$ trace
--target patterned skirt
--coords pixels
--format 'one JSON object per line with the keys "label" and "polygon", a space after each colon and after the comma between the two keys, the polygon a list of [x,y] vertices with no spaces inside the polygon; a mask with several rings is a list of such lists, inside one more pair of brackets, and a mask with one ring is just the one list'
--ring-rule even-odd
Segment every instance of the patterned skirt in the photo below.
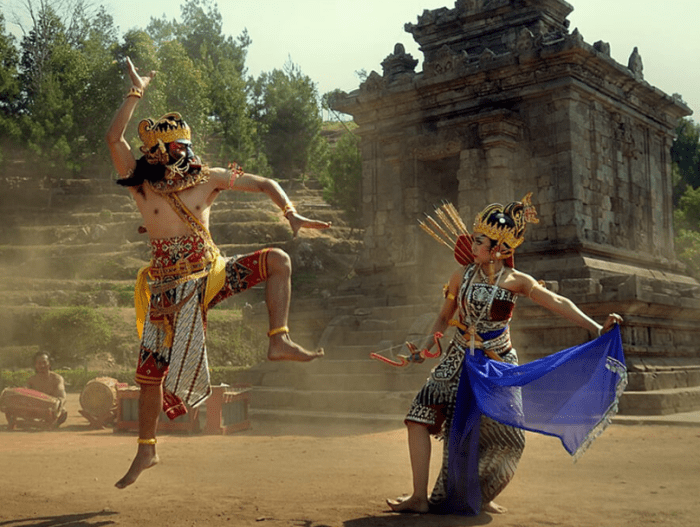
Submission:
{"label": "patterned skirt", "polygon": [[[434,368],[425,384],[414,399],[405,420],[422,424],[433,434],[444,441],[442,466],[430,498],[431,506],[439,506],[446,498],[446,489],[449,461],[449,452],[447,448],[465,351],[463,347],[452,342],[440,363]],[[482,415],[480,420],[479,441],[479,479],[483,503],[487,503],[501,493],[512,479],[525,446],[524,432],[518,428],[504,425]],[[501,358],[506,362],[517,365],[517,353],[513,349]]]}
{"label": "patterned skirt", "polygon": [[190,279],[174,278],[172,288],[167,282],[159,281],[151,284],[150,310],[144,324],[135,381],[143,385],[158,385],[163,383],[164,397],[164,410],[169,417],[174,418],[186,412],[185,405],[196,407],[210,394],[210,382],[205,340],[206,330],[206,310],[234,294],[244,291],[267,279],[267,249],[250,254],[226,259],[224,286],[207,306],[203,305],[207,276]]}

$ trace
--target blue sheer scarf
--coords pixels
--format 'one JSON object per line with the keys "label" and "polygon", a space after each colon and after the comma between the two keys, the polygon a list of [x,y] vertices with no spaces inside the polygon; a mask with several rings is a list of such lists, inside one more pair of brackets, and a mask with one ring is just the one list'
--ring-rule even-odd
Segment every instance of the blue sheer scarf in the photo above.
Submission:
{"label": "blue sheer scarf", "polygon": [[592,341],[519,366],[487,359],[478,349],[472,357],[467,349],[460,380],[455,410],[449,436],[448,453],[447,499],[434,512],[473,515],[480,513],[481,497],[478,474],[478,447],[480,418],[482,414],[504,424],[548,435],[559,437],[566,451],[577,459],[606,428],[617,411],[618,401],[627,384],[627,375],[619,326]]}

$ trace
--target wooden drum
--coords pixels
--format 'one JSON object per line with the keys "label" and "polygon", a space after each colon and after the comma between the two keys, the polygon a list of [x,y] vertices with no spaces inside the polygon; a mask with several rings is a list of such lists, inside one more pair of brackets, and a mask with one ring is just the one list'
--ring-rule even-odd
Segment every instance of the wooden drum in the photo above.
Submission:
{"label": "wooden drum", "polygon": [[105,423],[113,420],[116,414],[117,402],[117,387],[126,385],[110,377],[98,377],[88,382],[81,393],[79,400],[82,410],[79,412],[90,422],[93,427],[102,428]]}
{"label": "wooden drum", "polygon": [[18,388],[6,388],[0,395],[0,409],[6,416],[8,423],[10,429],[14,429],[17,419],[24,419],[30,421],[37,420],[41,421],[48,427],[52,426],[56,421],[60,406],[60,399],[29,388],[16,387]]}

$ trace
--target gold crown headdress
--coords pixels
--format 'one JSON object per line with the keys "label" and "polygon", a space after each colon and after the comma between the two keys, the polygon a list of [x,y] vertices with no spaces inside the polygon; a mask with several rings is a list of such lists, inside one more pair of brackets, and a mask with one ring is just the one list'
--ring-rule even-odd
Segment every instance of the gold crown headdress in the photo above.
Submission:
{"label": "gold crown headdress", "polygon": [[191,130],[178,112],[172,112],[160,117],[156,122],[149,118],[141,121],[138,126],[138,133],[143,145],[142,151],[150,151],[157,145],[161,145],[161,149],[164,150],[164,145],[175,141],[182,140],[191,141]]}
{"label": "gold crown headdress", "polygon": [[[482,234],[502,245],[500,252],[502,259],[509,259],[515,250],[524,240],[524,232],[526,223],[538,223],[536,209],[531,203],[532,193],[528,193],[522,200],[511,203],[504,207],[500,204],[491,204],[477,215],[474,226],[474,234]],[[472,238],[454,206],[448,201],[435,208],[437,220],[427,215],[425,222],[419,220],[420,227],[438,242],[454,251],[454,256],[459,264],[466,265],[474,261],[472,250]],[[488,218],[501,212],[501,218],[496,219],[496,224],[488,223]],[[515,225],[508,226],[507,221],[503,216],[509,216]],[[512,267],[512,258],[505,263]]]}
{"label": "gold crown headdress", "polygon": [[[490,204],[476,216],[473,230],[474,234],[482,234],[491,239],[501,246],[500,254],[505,258],[512,255],[514,251],[524,240],[524,233],[527,223],[539,223],[536,210],[531,201],[531,191],[520,201],[516,201],[504,206],[498,203]],[[514,225],[509,225],[506,217],[512,219]]]}

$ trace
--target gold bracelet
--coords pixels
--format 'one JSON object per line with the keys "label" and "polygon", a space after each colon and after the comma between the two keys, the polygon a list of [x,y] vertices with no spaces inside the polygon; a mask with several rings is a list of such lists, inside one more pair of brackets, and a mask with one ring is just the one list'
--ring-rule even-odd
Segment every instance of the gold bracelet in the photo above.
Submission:
{"label": "gold bracelet", "polygon": [[290,329],[286,326],[281,326],[283,327],[274,328],[267,332],[267,336],[270,337],[282,333],[288,333]]}
{"label": "gold bracelet", "polygon": [[286,216],[290,212],[296,213],[297,212],[292,202],[288,202],[285,206],[283,210],[283,216]]}
{"label": "gold bracelet", "polygon": [[136,442],[140,445],[156,445],[157,441],[155,438],[148,439],[144,439],[140,438]]}
{"label": "gold bracelet", "polygon": [[143,94],[143,90],[134,86],[132,86],[126,96],[126,98],[131,97],[142,98]]}

